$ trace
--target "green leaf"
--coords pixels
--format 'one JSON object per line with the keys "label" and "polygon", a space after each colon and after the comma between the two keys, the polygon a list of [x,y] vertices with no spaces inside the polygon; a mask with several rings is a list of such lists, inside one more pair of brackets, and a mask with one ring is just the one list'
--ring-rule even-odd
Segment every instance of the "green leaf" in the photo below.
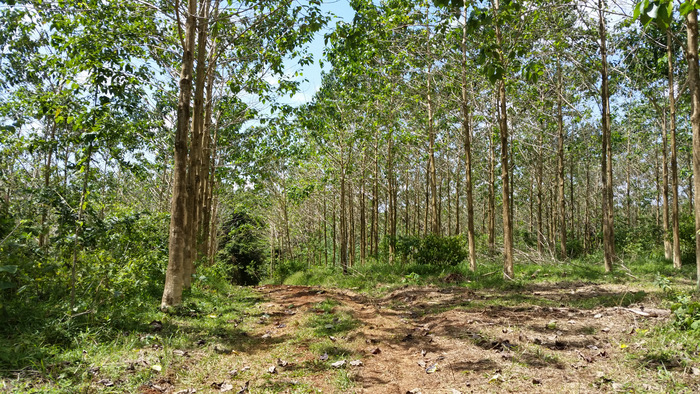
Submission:
{"label": "green leaf", "polygon": [[5,266],[0,266],[0,272],[7,272],[11,274],[12,274],[16,273],[18,266],[16,265],[7,265]]}

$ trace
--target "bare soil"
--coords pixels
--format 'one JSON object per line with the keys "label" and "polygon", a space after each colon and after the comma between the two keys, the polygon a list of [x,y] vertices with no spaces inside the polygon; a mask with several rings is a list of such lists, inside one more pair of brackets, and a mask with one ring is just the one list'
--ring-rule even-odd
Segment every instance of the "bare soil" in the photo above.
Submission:
{"label": "bare soil", "polygon": [[[644,330],[667,321],[670,312],[651,305],[635,305],[580,309],[568,307],[484,305],[478,308],[465,306],[474,301],[505,297],[489,291],[477,292],[460,287],[445,288],[408,286],[376,299],[344,290],[297,286],[262,286],[257,289],[267,300],[264,313],[270,317],[255,335],[265,335],[269,338],[290,338],[309,316],[320,312],[313,307],[329,298],[339,303],[334,309],[350,314],[359,324],[339,338],[332,338],[338,346],[350,351],[362,362],[361,366],[344,365],[348,377],[354,384],[347,388],[339,388],[330,376],[337,373],[335,368],[297,376],[286,391],[294,392],[294,385],[303,382],[323,392],[392,393],[525,392],[540,393],[666,391],[668,382],[659,373],[659,365],[630,354],[644,349]],[[638,290],[617,285],[533,285],[517,295],[539,297],[564,304],[577,298],[632,294]],[[292,365],[312,362],[320,356],[310,351],[307,344],[302,343],[288,354]],[[675,379],[686,379],[698,389],[697,377],[672,362],[664,366]]]}

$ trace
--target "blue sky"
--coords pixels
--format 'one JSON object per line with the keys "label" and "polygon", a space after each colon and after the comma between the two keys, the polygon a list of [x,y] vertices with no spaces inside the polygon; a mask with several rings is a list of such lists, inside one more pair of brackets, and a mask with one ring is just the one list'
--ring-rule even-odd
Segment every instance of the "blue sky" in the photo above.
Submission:
{"label": "blue sky", "polygon": [[[333,15],[326,28],[319,32],[309,47],[310,52],[314,55],[314,63],[300,69],[303,73],[303,78],[309,81],[302,84],[300,91],[290,100],[282,100],[293,105],[297,105],[311,100],[314,94],[321,85],[321,74],[323,70],[328,70],[328,66],[327,61],[322,70],[319,61],[323,59],[324,39],[324,35],[334,29],[337,22],[340,21],[351,22],[354,16],[354,12],[349,4],[349,0],[324,0],[322,7],[324,13]],[[296,60],[291,60],[287,69],[290,74],[301,68],[296,64]]]}

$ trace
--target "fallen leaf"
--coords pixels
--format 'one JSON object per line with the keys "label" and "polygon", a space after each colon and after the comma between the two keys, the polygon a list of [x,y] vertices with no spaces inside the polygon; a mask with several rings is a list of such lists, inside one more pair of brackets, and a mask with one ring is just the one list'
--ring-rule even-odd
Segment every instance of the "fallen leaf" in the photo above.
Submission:
{"label": "fallen leaf", "polygon": [[235,378],[238,374],[240,372],[236,369],[232,370],[227,373],[229,374],[231,378]]}
{"label": "fallen leaf", "polygon": [[418,361],[417,364],[422,368],[426,368],[427,364],[425,361],[421,360],[422,361]]}
{"label": "fallen leaf", "polygon": [[175,349],[177,350],[173,350],[173,354],[177,356],[188,356],[188,352],[181,350]]}
{"label": "fallen leaf", "polygon": [[268,333],[267,333],[263,335],[262,334],[261,339],[267,339],[271,337],[272,336]]}
{"label": "fallen leaf", "polygon": [[103,379],[99,381],[96,383],[104,385],[106,387],[110,387],[114,386],[114,384],[111,380],[107,379]]}
{"label": "fallen leaf", "polygon": [[692,367],[691,370],[693,375],[700,375],[700,369],[696,367]]}
{"label": "fallen leaf", "polygon": [[340,368],[346,365],[346,360],[341,360],[331,364],[332,367],[336,368]]}
{"label": "fallen leaf", "polygon": [[501,383],[505,382],[505,380],[501,374],[499,373],[494,374],[489,380],[489,383]]}
{"label": "fallen leaf", "polygon": [[363,365],[362,361],[358,360],[353,360],[352,362],[351,360],[349,364],[352,366],[361,366]]}
{"label": "fallen leaf", "polygon": [[153,365],[152,364],[151,369],[152,369],[159,372],[162,370],[162,366],[157,364]]}
{"label": "fallen leaf", "polygon": [[220,392],[227,392],[233,390],[233,386],[234,385],[227,383],[221,385]]}

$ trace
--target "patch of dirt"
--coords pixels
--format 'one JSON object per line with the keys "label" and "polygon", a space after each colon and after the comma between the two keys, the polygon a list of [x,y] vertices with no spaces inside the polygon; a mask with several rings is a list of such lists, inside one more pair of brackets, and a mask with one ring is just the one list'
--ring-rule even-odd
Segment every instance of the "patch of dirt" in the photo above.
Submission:
{"label": "patch of dirt", "polygon": [[[346,290],[298,286],[263,286],[256,288],[267,300],[256,331],[251,334],[271,343],[264,351],[277,358],[280,351],[289,365],[278,368],[274,374],[267,372],[268,365],[253,367],[252,374],[241,378],[235,387],[249,379],[251,386],[274,392],[295,392],[300,385],[324,392],[395,393],[523,392],[544,393],[639,391],[665,391],[656,369],[643,367],[629,355],[629,351],[644,348],[643,338],[637,332],[665,322],[669,312],[650,305],[631,304],[589,309],[518,304],[499,303],[497,297],[526,296],[540,297],[545,301],[566,303],[585,298],[624,299],[625,295],[639,293],[636,289],[582,283],[574,286],[544,285],[504,294],[455,287],[445,288],[408,286],[392,292],[381,298],[372,298]],[[311,350],[314,342],[328,340],[322,337],[305,342],[294,340],[310,317],[322,313],[314,306],[329,299],[337,302],[332,311],[349,314],[358,323],[354,328],[333,338],[333,348],[348,356],[347,362],[359,358],[361,366],[343,365],[350,388],[337,381],[338,371]],[[470,306],[473,300],[489,300],[477,307]]]}

